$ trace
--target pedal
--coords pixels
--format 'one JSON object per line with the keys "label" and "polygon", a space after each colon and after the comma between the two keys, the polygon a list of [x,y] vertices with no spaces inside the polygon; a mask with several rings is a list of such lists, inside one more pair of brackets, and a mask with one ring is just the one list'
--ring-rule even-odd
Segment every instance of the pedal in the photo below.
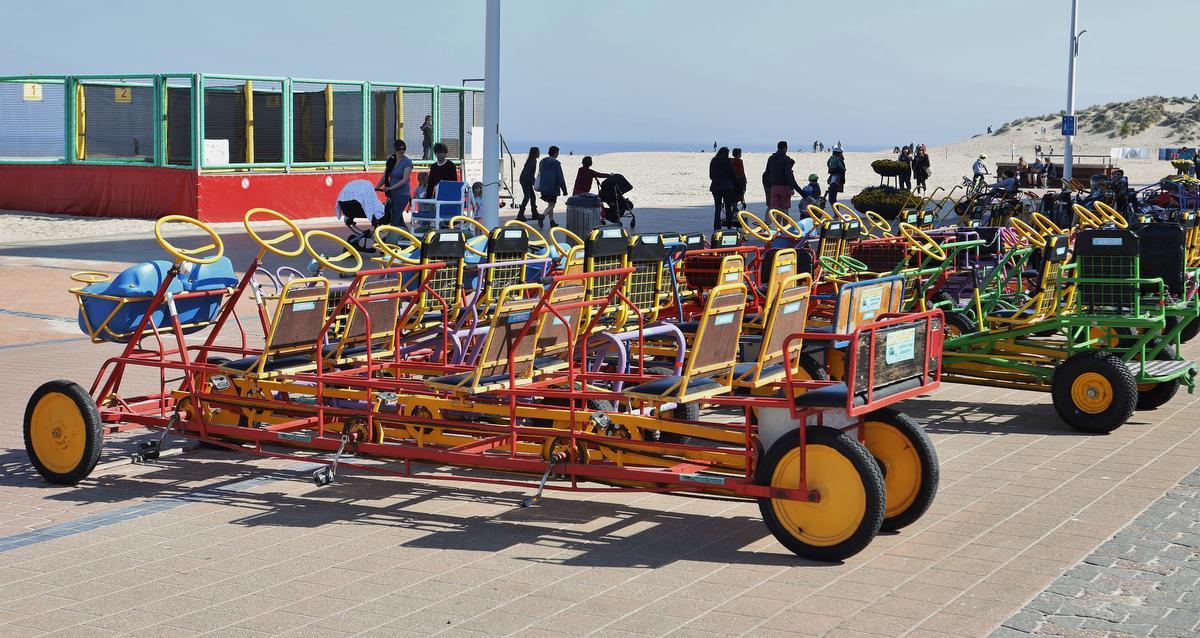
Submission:
{"label": "pedal", "polygon": [[348,434],[343,434],[341,438],[340,444],[330,465],[319,468],[313,472],[312,476],[316,486],[320,487],[328,485],[332,483],[336,476],[337,465],[352,437]]}
{"label": "pedal", "polygon": [[141,462],[157,460],[160,458],[160,447],[158,441],[144,441],[139,444],[139,450],[133,454],[134,462]]}

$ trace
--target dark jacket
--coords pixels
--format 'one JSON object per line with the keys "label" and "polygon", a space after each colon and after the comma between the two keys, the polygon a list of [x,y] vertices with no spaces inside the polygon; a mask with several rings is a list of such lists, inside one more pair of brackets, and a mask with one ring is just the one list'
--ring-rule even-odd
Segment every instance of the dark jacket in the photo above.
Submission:
{"label": "dark jacket", "polygon": [[710,162],[709,171],[710,183],[710,191],[714,193],[724,193],[734,190],[737,185],[737,176],[735,172],[730,158],[724,157],[714,156]]}
{"label": "dark jacket", "polygon": [[550,156],[545,156],[540,160],[539,169],[541,176],[539,187],[539,192],[545,197],[555,197],[567,194],[567,187],[560,160]]}
{"label": "dark jacket", "polygon": [[530,186],[534,185],[538,159],[532,157],[528,157],[519,176],[519,184]]}
{"label": "dark jacket", "polygon": [[845,188],[845,180],[846,168],[844,159],[835,153],[827,161],[827,171],[831,178],[836,176],[837,180],[830,180],[829,191],[834,192],[843,192]]}
{"label": "dark jacket", "polygon": [[915,155],[912,159],[912,170],[915,176],[919,179],[927,179],[930,174],[930,160],[928,154],[924,155]]}
{"label": "dark jacket", "polygon": [[769,156],[764,174],[764,184],[771,187],[780,186],[788,186],[798,193],[802,190],[794,178],[793,168],[795,161],[784,153],[778,151]]}

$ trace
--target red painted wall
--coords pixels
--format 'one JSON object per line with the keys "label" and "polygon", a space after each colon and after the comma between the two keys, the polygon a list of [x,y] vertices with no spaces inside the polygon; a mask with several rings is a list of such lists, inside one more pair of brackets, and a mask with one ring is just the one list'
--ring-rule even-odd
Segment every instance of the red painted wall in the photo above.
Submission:
{"label": "red painted wall", "polygon": [[[199,174],[194,170],[133,166],[53,165],[0,165],[0,209],[95,216],[154,218],[173,213],[194,216],[206,222],[241,221],[246,210],[256,207],[270,208],[295,219],[334,217],[337,194],[351,180],[366,179],[374,183],[380,178],[380,171],[314,171],[310,172]],[[413,171],[412,190],[416,188],[418,174]]]}

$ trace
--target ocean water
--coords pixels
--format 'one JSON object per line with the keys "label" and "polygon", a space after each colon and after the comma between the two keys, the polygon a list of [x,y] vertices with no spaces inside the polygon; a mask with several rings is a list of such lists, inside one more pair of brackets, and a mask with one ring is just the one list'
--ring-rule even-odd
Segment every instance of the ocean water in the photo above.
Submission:
{"label": "ocean water", "polygon": [[[600,141],[567,141],[545,140],[540,141],[520,140],[506,140],[510,151],[515,156],[524,156],[531,146],[538,146],[544,154],[550,145],[558,145],[562,154],[589,155],[622,152],[713,152],[712,143],[644,142]],[[718,146],[740,147],[746,152],[774,152],[777,142],[755,143],[717,140]],[[891,145],[869,144],[854,144],[843,142],[843,149],[849,152],[869,152],[884,149],[891,150]],[[789,142],[789,152],[811,152],[812,142]],[[837,140],[826,141],[826,154]]]}

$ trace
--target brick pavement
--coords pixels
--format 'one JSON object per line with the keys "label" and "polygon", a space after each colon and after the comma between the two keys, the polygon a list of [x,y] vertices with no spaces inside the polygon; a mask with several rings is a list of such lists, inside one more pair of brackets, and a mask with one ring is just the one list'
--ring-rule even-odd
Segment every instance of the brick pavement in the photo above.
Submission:
{"label": "brick pavement", "polygon": [[[367,474],[342,474],[335,485],[317,489],[294,461],[264,460],[209,449],[166,458],[155,464],[108,466],[74,489],[39,482],[26,465],[20,437],[20,416],[31,390],[49,377],[86,381],[113,347],[68,340],[45,319],[0,314],[0,325],[32,322],[0,349],[6,391],[0,398],[0,572],[10,592],[0,607],[0,635],[338,635],[483,634],[714,635],[981,636],[989,633],[1200,465],[1200,443],[1195,426],[1196,397],[1182,393],[1159,410],[1137,413],[1130,423],[1107,437],[1077,436],[1058,421],[1045,394],[950,385],[903,408],[924,420],[941,456],[942,490],[925,518],[897,534],[881,536],[863,553],[842,565],[809,564],[790,555],[769,536],[753,503],[661,495],[552,493],[533,510],[515,507],[529,490],[464,483],[387,479]],[[62,291],[67,269],[112,269],[154,253],[142,238],[113,238],[60,260],[49,247],[0,247],[0,299],[22,290],[45,291],[42,315],[70,318],[74,303]],[[686,229],[695,224],[695,211],[642,215],[640,227]],[[129,437],[117,437],[106,451],[106,460],[128,452]],[[48,539],[4,549],[4,543],[41,531]],[[236,264],[249,244],[230,236]]]}
{"label": "brick pavement", "polygon": [[1200,634],[1200,520],[1200,470],[1188,476],[1118,533],[1057,579],[1045,590],[992,634],[992,638],[1010,638],[1034,635],[1057,636],[1078,636],[1133,635],[1181,638]]}

